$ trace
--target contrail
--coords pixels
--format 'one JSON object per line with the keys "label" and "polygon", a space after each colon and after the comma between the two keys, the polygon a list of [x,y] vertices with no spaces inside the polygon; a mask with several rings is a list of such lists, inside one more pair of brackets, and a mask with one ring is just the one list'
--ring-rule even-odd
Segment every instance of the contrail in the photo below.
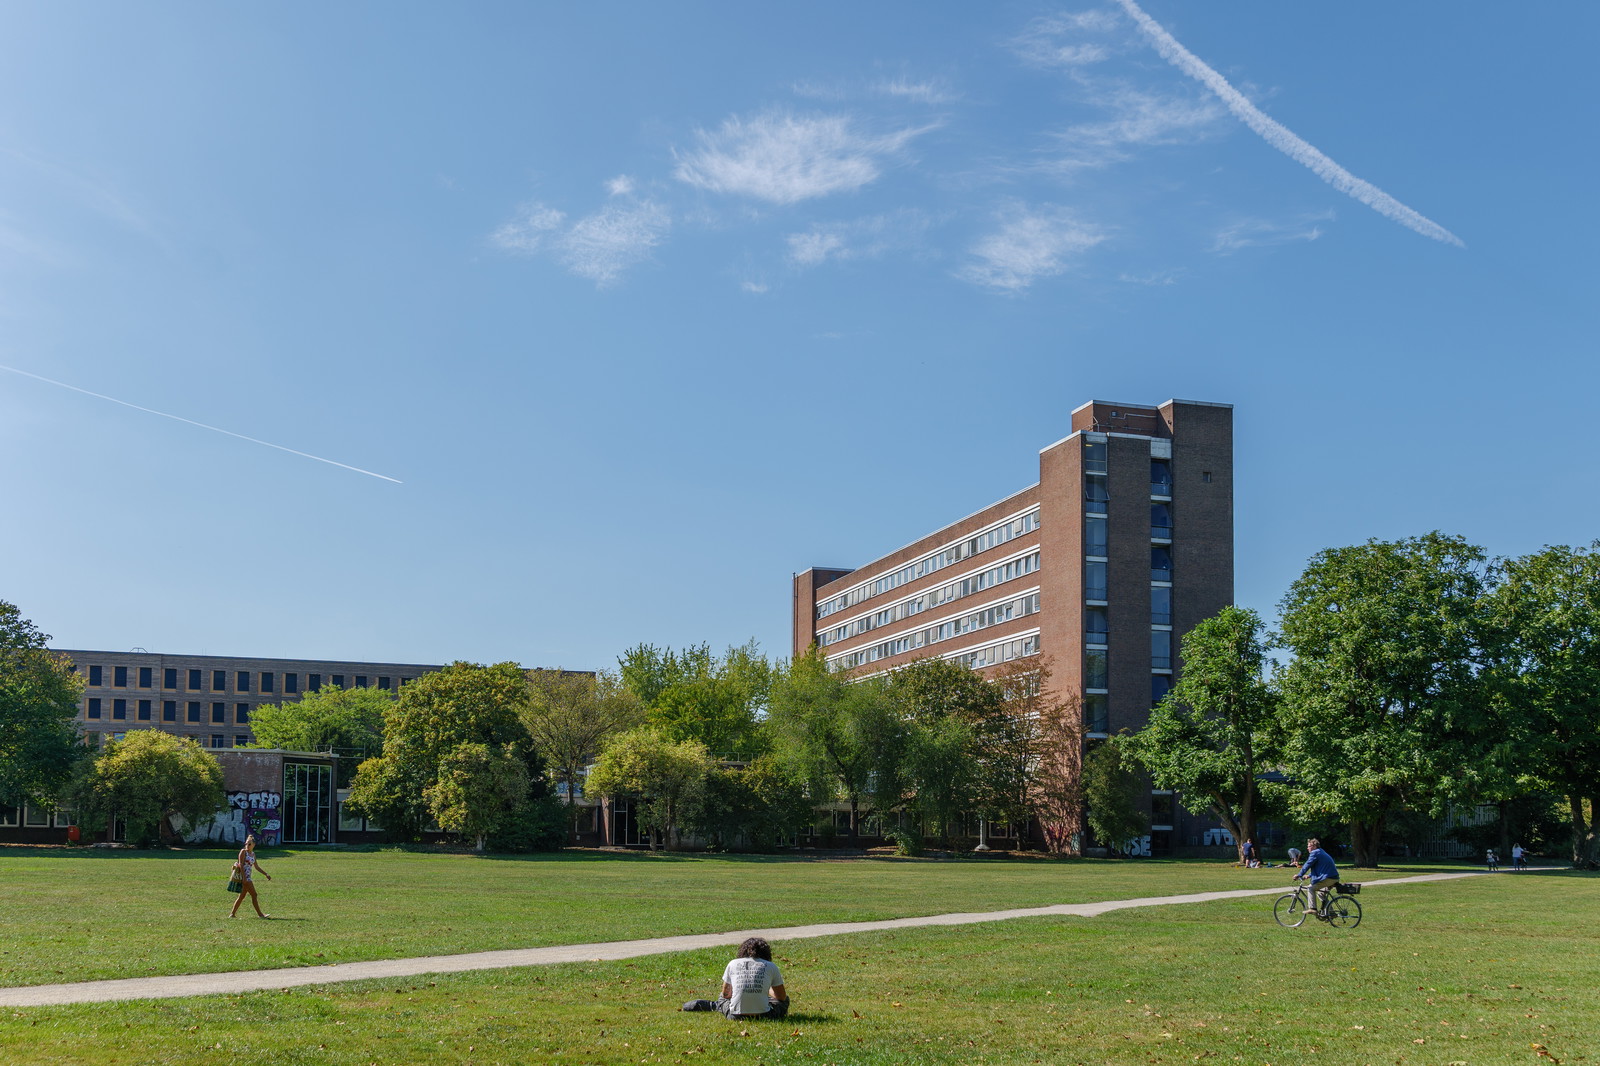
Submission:
{"label": "contrail", "polygon": [[1465,247],[1465,243],[1449,231],[1365,180],[1359,179],[1316,148],[1264,113],[1233,87],[1216,71],[1190,52],[1139,7],[1135,0],[1116,0],[1163,57],[1178,69],[1214,92],[1235,115],[1273,147],[1309,169],[1333,187],[1390,219],[1420,234],[1445,243]]}
{"label": "contrail", "polygon": [[404,483],[398,479],[234,432],[142,406],[8,366],[0,365],[0,369],[127,407],[233,437],[372,477],[398,484]]}

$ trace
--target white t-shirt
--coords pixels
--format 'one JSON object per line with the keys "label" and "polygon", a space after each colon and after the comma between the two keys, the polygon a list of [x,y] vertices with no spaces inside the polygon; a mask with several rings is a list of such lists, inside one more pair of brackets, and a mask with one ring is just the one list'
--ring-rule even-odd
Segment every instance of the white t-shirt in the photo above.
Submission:
{"label": "white t-shirt", "polygon": [[731,1000],[740,1014],[754,1014],[765,1013],[769,1008],[768,993],[774,985],[782,986],[784,982],[778,967],[771,961],[749,958],[735,958],[726,965],[722,980],[732,991]]}

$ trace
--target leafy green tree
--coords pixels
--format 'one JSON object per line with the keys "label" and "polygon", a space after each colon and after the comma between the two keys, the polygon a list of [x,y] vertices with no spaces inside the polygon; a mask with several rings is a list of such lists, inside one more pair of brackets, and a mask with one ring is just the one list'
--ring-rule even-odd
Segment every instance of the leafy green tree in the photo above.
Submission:
{"label": "leafy green tree", "polygon": [[639,697],[646,710],[645,720],[673,739],[701,741],[712,753],[745,760],[763,752],[763,737],[758,724],[771,687],[772,669],[753,642],[729,649],[721,658],[711,654],[706,644],[692,646],[680,652],[642,644],[625,652],[618,665],[624,685]]}
{"label": "leafy green tree", "polygon": [[1259,804],[1258,773],[1273,765],[1277,698],[1265,675],[1268,649],[1260,616],[1247,609],[1231,606],[1194,627],[1181,641],[1183,670],[1176,684],[1151,714],[1148,724],[1129,739],[1130,751],[1149,772],[1157,788],[1176,790],[1187,797],[1205,798],[1211,810],[1234,837],[1242,862],[1244,842],[1255,838]]}
{"label": "leafy green tree", "polygon": [[568,842],[576,838],[577,811],[576,804],[579,782],[586,768],[597,758],[607,738],[641,723],[644,710],[637,696],[614,675],[536,671],[531,674],[529,699],[521,711],[522,721],[550,773],[565,787]]}
{"label": "leafy green tree", "polygon": [[1485,761],[1489,701],[1482,677],[1484,628],[1480,601],[1487,587],[1484,552],[1461,539],[1434,532],[1421,537],[1326,550],[1316,555],[1282,600],[1279,643],[1294,655],[1281,676],[1284,769],[1295,785],[1290,797],[1295,815],[1306,822],[1330,815],[1350,823],[1355,865],[1372,868],[1377,863],[1386,819],[1407,806],[1438,815],[1451,800],[1471,800],[1494,770]]}
{"label": "leafy green tree", "polygon": [[442,828],[475,840],[475,849],[482,854],[489,833],[527,798],[531,786],[526,762],[511,749],[468,741],[452,749],[442,760],[434,781],[424,789],[424,799]]}
{"label": "leafy green tree", "polygon": [[675,741],[655,727],[644,726],[612,736],[589,773],[587,785],[591,793],[613,797],[630,796],[638,798],[637,816],[640,826],[668,847],[680,847],[685,823],[690,810],[697,802],[716,763],[703,744],[695,740]]}
{"label": "leafy green tree", "polygon": [[903,724],[883,679],[873,678],[851,683],[845,674],[830,671],[819,648],[791,661],[773,682],[767,720],[778,759],[811,788],[814,800],[828,803],[841,798],[849,804],[851,838],[859,837],[861,802],[873,793],[893,803],[903,793],[898,783],[902,780]]}
{"label": "leafy green tree", "polygon": [[192,739],[156,730],[130,730],[122,740],[110,741],[92,760],[86,760],[68,795],[82,827],[103,833],[114,816],[124,819],[129,839],[140,842],[181,837],[183,830],[207,821],[224,808],[223,772],[218,760]]}
{"label": "leafy green tree", "polygon": [[20,615],[18,607],[0,600],[0,803],[16,805],[29,797],[50,797],[70,779],[76,761],[83,751],[74,723],[83,686],[68,660],[48,650],[49,637]]}
{"label": "leafy green tree", "polygon": [[1126,849],[1128,843],[1148,832],[1150,824],[1146,801],[1145,781],[1135,762],[1125,750],[1125,735],[1101,742],[1083,757],[1082,786],[1088,822],[1098,840],[1113,851]]}
{"label": "leafy green tree", "polygon": [[716,848],[729,849],[744,845],[757,850],[768,849],[795,835],[812,820],[813,809],[803,786],[770,757],[763,757],[747,765],[716,767],[708,774],[704,788],[698,795],[685,816],[687,829]]}
{"label": "leafy green tree", "polygon": [[385,715],[394,704],[395,696],[390,692],[368,687],[344,688],[326,687],[314,692],[308,692],[299,700],[259,706],[252,710],[251,725],[256,747],[315,752],[332,751],[340,754],[340,787],[347,787],[361,760],[382,751]]}
{"label": "leafy green tree", "polygon": [[1076,851],[1081,841],[1083,800],[1081,783],[1083,736],[1081,703],[1075,698],[1062,696],[1052,685],[1049,663],[1041,660],[1015,660],[994,671],[987,680],[1000,692],[1002,713],[986,722],[980,735],[979,809],[991,819],[1023,827],[1031,817],[1038,821],[1047,849],[1058,854]]}
{"label": "leafy green tree", "polygon": [[964,813],[972,809],[977,791],[979,774],[973,724],[952,714],[913,723],[908,731],[904,762],[906,779],[910,787],[911,805],[928,836],[939,838],[947,849],[955,848],[955,831]]}
{"label": "leafy green tree", "polygon": [[483,745],[498,759],[503,754],[522,760],[526,768],[525,783],[537,779],[543,769],[520,714],[528,696],[527,676],[518,665],[508,662],[487,666],[458,661],[441,670],[426,674],[404,686],[385,714],[383,755],[362,762],[351,788],[350,802],[354,810],[378,822],[392,835],[414,839],[430,817],[440,822],[457,817],[451,804],[452,787],[440,785],[442,775],[455,772],[456,764],[449,761],[463,745]]}
{"label": "leafy green tree", "polygon": [[1502,563],[1503,580],[1488,601],[1500,655],[1494,673],[1514,793],[1526,793],[1543,786],[1564,796],[1570,820],[1572,862],[1581,867],[1593,868],[1600,845],[1593,813],[1600,798],[1600,541],[1587,548],[1556,546]]}

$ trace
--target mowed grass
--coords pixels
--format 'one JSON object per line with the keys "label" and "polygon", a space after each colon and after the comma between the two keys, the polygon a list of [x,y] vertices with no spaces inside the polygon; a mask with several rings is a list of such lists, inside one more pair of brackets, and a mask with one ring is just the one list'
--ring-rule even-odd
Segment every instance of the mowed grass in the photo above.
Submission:
{"label": "mowed grass", "polygon": [[630,939],[820,922],[866,920],[1270,885],[1289,880],[1286,870],[1245,870],[1224,863],[1018,859],[956,861],[834,860],[574,852],[515,859],[439,853],[294,851],[262,852],[262,862],[275,880],[258,882],[264,908],[275,920],[262,923],[244,903],[239,920],[225,920],[234,898],[224,891],[232,852],[0,848],[0,985],[315,965],[339,962]]}
{"label": "mowed grass", "polygon": [[[536,1063],[993,1064],[1073,1063],[1494,1064],[1594,1061],[1600,1024],[1599,878],[1577,874],[1508,875],[1376,888],[1362,894],[1367,916],[1357,930],[1279,929],[1270,918],[1271,897],[1122,911],[1096,918],[1046,918],[780,942],[775,951],[794,997],[795,1011],[785,1023],[732,1022],[715,1015],[675,1013],[682,999],[711,994],[727,953],[702,951],[613,963],[515,969],[198,999],[14,1010],[0,1018],[0,1062],[131,1066],[245,1061],[268,1064]],[[996,892],[1023,866],[986,870]],[[1139,895],[1167,882],[1153,863]]]}

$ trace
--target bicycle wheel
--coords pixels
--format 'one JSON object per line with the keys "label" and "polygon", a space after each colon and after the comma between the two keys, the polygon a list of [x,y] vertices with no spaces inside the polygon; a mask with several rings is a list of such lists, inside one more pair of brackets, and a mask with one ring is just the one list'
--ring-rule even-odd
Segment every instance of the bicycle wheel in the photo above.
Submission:
{"label": "bicycle wheel", "polygon": [[1303,923],[1306,917],[1305,901],[1302,893],[1294,892],[1279,897],[1274,904],[1273,912],[1276,922],[1286,928],[1297,928]]}
{"label": "bicycle wheel", "polygon": [[1328,920],[1330,925],[1341,928],[1354,928],[1360,924],[1362,913],[1360,902],[1351,896],[1334,896],[1327,905]]}

